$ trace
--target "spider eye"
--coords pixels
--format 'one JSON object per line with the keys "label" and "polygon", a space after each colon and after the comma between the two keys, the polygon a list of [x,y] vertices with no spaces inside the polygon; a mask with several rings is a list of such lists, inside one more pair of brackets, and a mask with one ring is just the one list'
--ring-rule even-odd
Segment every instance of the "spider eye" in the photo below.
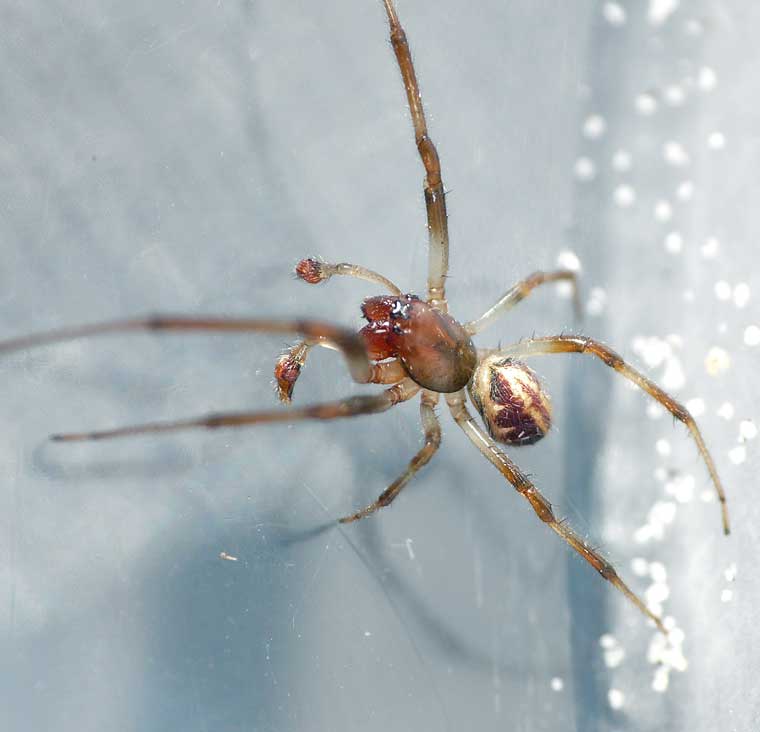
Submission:
{"label": "spider eye", "polygon": [[468,388],[472,399],[479,411],[491,436],[501,443],[513,445],[525,445],[535,443],[547,433],[551,425],[551,404],[534,371],[522,362],[512,359],[494,356],[484,359],[478,367]]}

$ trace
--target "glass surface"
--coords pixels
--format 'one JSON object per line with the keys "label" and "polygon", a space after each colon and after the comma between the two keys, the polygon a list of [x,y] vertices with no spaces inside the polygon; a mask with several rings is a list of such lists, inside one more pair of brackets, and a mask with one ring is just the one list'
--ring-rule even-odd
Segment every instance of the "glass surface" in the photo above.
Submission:
{"label": "glass surface", "polygon": [[[665,594],[664,613],[676,621],[688,670],[666,673],[647,659],[655,633],[640,614],[537,520],[526,504],[473,449],[442,407],[443,449],[389,510],[358,524],[341,527],[334,520],[371,501],[400,473],[421,442],[416,403],[355,421],[186,434],[77,445],[49,444],[48,433],[273,405],[271,367],[286,342],[277,337],[129,336],[93,339],[7,356],[0,361],[4,423],[2,446],[3,707],[8,730],[398,730],[748,730],[757,725],[760,705],[755,685],[756,525],[758,309],[757,6],[749,2],[599,2],[399,0],[447,190],[452,244],[449,292],[452,313],[463,321],[477,316],[524,274],[579,258],[587,316],[579,325],[564,294],[547,286],[478,338],[478,346],[580,330],[605,341],[694,409],[728,492],[735,534],[724,540],[708,477],[685,430],[600,363],[581,356],[545,357],[533,363],[553,396],[556,428],[537,446],[510,451],[573,526],[605,552],[636,591]],[[412,292],[423,290],[427,257],[421,168],[381,5],[373,0],[309,2],[42,2],[3,2],[0,77],[0,227],[2,336],[148,312],[315,315],[358,327],[358,305],[373,286],[345,279],[310,288],[290,276],[297,259],[310,255],[373,267]],[[300,403],[368,391],[350,383],[339,357],[315,352],[294,395]]]}

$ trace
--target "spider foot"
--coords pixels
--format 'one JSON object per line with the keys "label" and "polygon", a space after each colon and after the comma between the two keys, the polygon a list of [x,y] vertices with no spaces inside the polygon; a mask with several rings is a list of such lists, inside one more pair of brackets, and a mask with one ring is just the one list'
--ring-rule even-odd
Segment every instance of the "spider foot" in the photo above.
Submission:
{"label": "spider foot", "polygon": [[274,369],[275,387],[279,400],[284,403],[290,403],[295,383],[301,372],[302,364],[295,356],[293,352],[294,349],[290,349],[279,357]]}
{"label": "spider foot", "polygon": [[351,515],[343,517],[339,519],[339,523],[344,524],[352,523],[368,516],[375,512],[380,506],[373,504]]}

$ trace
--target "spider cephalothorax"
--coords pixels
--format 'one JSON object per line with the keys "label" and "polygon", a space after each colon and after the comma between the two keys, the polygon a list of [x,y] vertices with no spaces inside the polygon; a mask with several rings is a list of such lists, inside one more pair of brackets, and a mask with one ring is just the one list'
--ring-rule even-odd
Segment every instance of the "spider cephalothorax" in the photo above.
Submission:
{"label": "spider cephalothorax", "polygon": [[[442,393],[453,419],[480,452],[529,503],[534,514],[664,631],[663,623],[618,576],[613,566],[554,514],[551,504],[497,443],[517,445],[532,444],[545,435],[551,424],[550,403],[535,374],[520,359],[546,354],[573,353],[593,355],[654,398],[687,427],[707,467],[721,506],[724,533],[730,533],[725,494],[714,464],[690,412],[604,344],[586,337],[561,335],[528,339],[499,349],[476,350],[471,339],[543,283],[568,280],[574,287],[576,312],[579,304],[573,271],[536,272],[517,283],[478,319],[461,324],[449,315],[445,291],[449,245],[445,198],[438,155],[428,134],[422,103],[407,40],[391,0],[383,0],[390,27],[390,37],[404,84],[414,127],[416,145],[425,170],[424,191],[429,238],[427,299],[403,293],[391,280],[356,264],[329,264],[312,258],[300,261],[295,269],[299,279],[316,285],[338,274],[366,280],[390,294],[366,298],[361,308],[368,323],[358,333],[321,321],[185,316],[158,316],[117,321],[38,334],[0,343],[0,353],[96,334],[145,330],[252,332],[299,334],[304,339],[287,350],[276,363],[275,376],[280,401],[290,402],[295,384],[312,347],[325,346],[341,352],[355,382],[387,385],[383,391],[305,407],[213,414],[183,420],[53,436],[64,441],[87,440],[195,428],[215,428],[312,419],[327,420],[382,412],[419,394],[424,443],[401,474],[369,506],[340,520],[345,523],[360,519],[391,503],[409,481],[433,456],[441,443],[441,430],[435,409]],[[484,431],[468,411],[465,386],[486,423]]]}
{"label": "spider cephalothorax", "polygon": [[369,323],[360,330],[371,358],[377,361],[397,357],[406,372],[420,387],[439,393],[450,393],[458,391],[468,385],[477,364],[477,354],[471,339],[462,325],[446,313],[441,312],[414,294],[378,296],[365,299],[362,305],[362,313]]}

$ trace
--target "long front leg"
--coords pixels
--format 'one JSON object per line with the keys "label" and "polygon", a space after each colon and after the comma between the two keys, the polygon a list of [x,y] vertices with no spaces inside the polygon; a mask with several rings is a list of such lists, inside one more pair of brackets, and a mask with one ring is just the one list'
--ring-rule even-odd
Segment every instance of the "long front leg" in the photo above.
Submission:
{"label": "long front leg", "polygon": [[425,170],[424,192],[426,205],[429,237],[428,284],[428,299],[432,305],[444,311],[448,310],[445,295],[445,281],[448,271],[449,242],[445,199],[438,153],[428,134],[422,101],[407,39],[394,7],[392,0],[383,0],[390,26],[390,37],[402,77],[413,122],[416,145]]}
{"label": "long front leg", "polygon": [[528,296],[537,287],[548,282],[566,281],[571,284],[574,310],[576,318],[580,319],[582,311],[579,295],[577,277],[576,273],[570,270],[559,270],[551,272],[538,271],[513,285],[496,303],[477,319],[465,324],[465,329],[470,335],[474,335],[482,331],[495,320],[500,317]]}
{"label": "long front leg", "polygon": [[282,409],[259,411],[211,414],[181,420],[134,425],[108,430],[53,435],[51,439],[58,441],[89,441],[154,433],[174,432],[200,428],[210,429],[243,427],[257,424],[309,420],[330,420],[384,412],[392,407],[413,397],[421,389],[410,378],[376,395],[365,395],[293,409]]}
{"label": "long front leg", "polygon": [[378,510],[389,505],[394,500],[409,481],[420,469],[428,463],[438,449],[441,441],[441,429],[434,410],[440,396],[434,392],[424,391],[421,400],[420,413],[424,434],[425,444],[412,459],[403,474],[397,479],[379,496],[377,500],[365,508],[349,516],[340,519],[340,523],[349,523],[366,517]]}
{"label": "long front leg", "polygon": [[363,340],[355,332],[326,322],[314,320],[282,320],[195,316],[154,315],[145,317],[111,321],[96,324],[53,330],[0,342],[0,354],[96,335],[148,331],[166,331],[242,333],[253,332],[299,334],[305,336],[307,341],[322,341],[330,344],[342,353],[345,358],[352,377],[357,383],[368,383],[373,373]]}
{"label": "long front leg", "polygon": [[530,504],[537,516],[567,543],[604,578],[624,594],[641,612],[654,621],[660,631],[668,634],[660,618],[647,608],[643,601],[621,580],[613,566],[606,560],[564,522],[556,518],[550,503],[516,465],[476,423],[467,409],[465,402],[465,391],[445,396],[452,416],[468,437],[480,451],[502,474],[509,482]]}
{"label": "long front leg", "polygon": [[603,344],[593,339],[581,336],[560,335],[537,338],[533,338],[493,351],[499,355],[520,357],[560,353],[576,353],[587,354],[597,357],[614,370],[635,384],[661,404],[677,419],[685,424],[696,444],[700,454],[706,465],[720,502],[724,534],[729,535],[730,527],[725,492],[714,463],[695,420],[687,409],[653,382],[624,361],[622,357]]}

